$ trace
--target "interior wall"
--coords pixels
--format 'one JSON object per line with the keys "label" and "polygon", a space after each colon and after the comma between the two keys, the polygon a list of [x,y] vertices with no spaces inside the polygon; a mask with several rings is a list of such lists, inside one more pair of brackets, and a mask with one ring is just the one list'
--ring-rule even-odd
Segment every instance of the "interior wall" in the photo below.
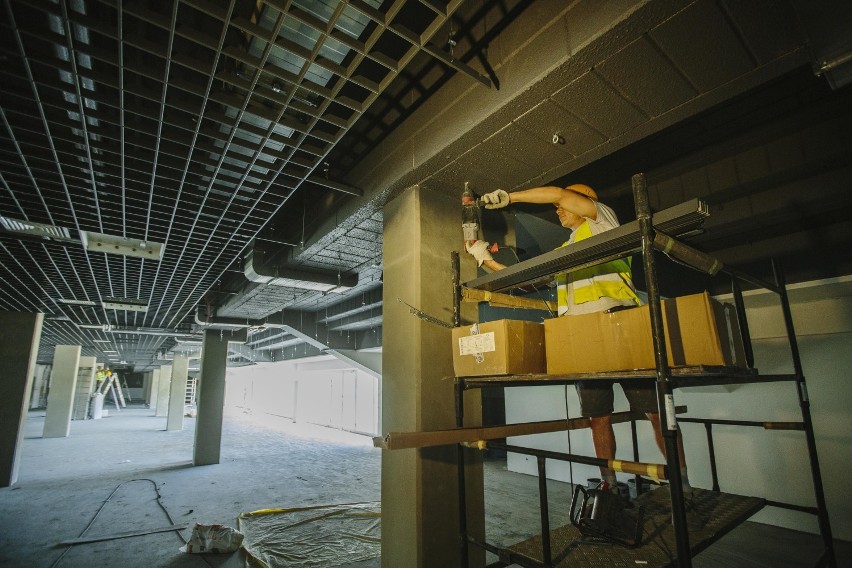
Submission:
{"label": "interior wall", "polygon": [[[852,293],[847,282],[839,291],[832,281],[791,286],[791,306],[810,401],[818,454],[834,537],[852,541],[852,497],[841,482],[846,468],[852,461],[852,423],[848,420],[852,388],[848,377],[852,362]],[[754,427],[716,426],[713,433],[721,491],[758,496],[777,501],[809,506],[815,505],[804,433],[793,431],[769,431]],[[687,417],[771,421],[802,421],[795,386],[792,382],[676,389],[675,404],[688,406]],[[792,356],[785,337],[781,310],[776,301],[767,301],[765,293],[746,296],[746,307],[755,355],[755,365],[762,374],[793,373]],[[579,403],[575,389],[554,386],[506,389],[506,414],[508,423],[563,418],[567,415],[579,416]],[[703,425],[681,423],[690,480],[695,487],[712,487],[706,439]],[[818,532],[816,516],[767,506],[751,520],[814,533]],[[598,475],[598,468],[576,464],[570,469],[566,463],[548,462],[549,476],[557,480],[582,482]],[[568,432],[513,438],[509,442],[558,451],[569,451]],[[659,463],[662,459],[655,445],[649,424],[639,424],[640,460]],[[589,430],[579,430],[570,434],[570,448],[575,454],[594,455]],[[618,447],[617,458],[632,459],[629,425],[615,425]],[[507,466],[513,471],[536,474],[536,461],[510,453]],[[616,411],[629,408],[620,389],[616,388]],[[623,482],[630,477],[618,475]]]}
{"label": "interior wall", "polygon": [[379,386],[376,378],[362,371],[323,357],[306,360],[277,362],[229,369],[226,379],[226,407],[243,412],[283,417],[298,422],[304,422],[373,436],[378,435],[378,416]]}

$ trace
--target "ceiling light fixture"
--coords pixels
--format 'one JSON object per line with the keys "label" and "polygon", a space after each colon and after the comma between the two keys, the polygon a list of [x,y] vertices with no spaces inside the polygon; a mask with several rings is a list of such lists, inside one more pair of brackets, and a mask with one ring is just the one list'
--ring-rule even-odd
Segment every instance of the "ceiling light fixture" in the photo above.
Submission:
{"label": "ceiling light fixture", "polygon": [[66,299],[57,299],[56,302],[63,304],[69,305],[88,306],[94,306],[97,304],[93,301],[86,300]]}
{"label": "ceiling light fixture", "polygon": [[1,216],[0,217],[0,227],[7,232],[22,236],[37,237],[48,240],[73,241],[68,229],[47,224],[38,223]]}
{"label": "ceiling light fixture", "polygon": [[141,299],[129,298],[103,297],[102,306],[106,309],[110,309],[141,312],[146,312],[148,308],[147,302]]}
{"label": "ceiling light fixture", "polygon": [[160,243],[86,231],[80,231],[80,238],[85,249],[89,251],[135,257],[158,261],[162,259],[164,251],[164,245]]}

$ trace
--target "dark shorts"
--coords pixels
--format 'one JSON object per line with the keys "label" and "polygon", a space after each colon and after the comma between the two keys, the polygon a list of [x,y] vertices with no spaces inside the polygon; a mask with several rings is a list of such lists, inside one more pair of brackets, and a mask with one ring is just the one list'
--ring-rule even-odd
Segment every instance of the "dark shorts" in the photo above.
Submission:
{"label": "dark shorts", "polygon": [[[613,387],[614,383],[602,381],[584,381],[576,383],[576,388],[579,396],[581,407],[581,416],[586,417],[597,417],[606,416],[613,413],[614,408],[613,404],[614,398]],[[659,410],[657,400],[655,384],[635,381],[619,382],[630,405],[631,411],[657,413]]]}

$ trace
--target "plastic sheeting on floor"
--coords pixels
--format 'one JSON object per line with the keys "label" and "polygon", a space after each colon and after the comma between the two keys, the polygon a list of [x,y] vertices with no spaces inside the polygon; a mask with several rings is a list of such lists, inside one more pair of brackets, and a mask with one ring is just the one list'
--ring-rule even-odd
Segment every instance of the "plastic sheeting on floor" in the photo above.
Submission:
{"label": "plastic sheeting on floor", "polygon": [[245,535],[243,547],[251,557],[266,568],[331,567],[379,557],[381,553],[380,536],[380,502],[373,502],[284,509],[266,509],[241,514],[238,518],[239,529]]}

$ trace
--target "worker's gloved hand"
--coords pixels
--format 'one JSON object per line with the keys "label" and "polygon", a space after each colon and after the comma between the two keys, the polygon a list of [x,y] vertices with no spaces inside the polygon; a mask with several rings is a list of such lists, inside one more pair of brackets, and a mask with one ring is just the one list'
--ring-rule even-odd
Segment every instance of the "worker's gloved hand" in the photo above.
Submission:
{"label": "worker's gloved hand", "polygon": [[487,260],[494,260],[489,250],[489,242],[482,240],[472,241],[467,241],[465,244],[465,250],[475,258],[480,267]]}
{"label": "worker's gloved hand", "polygon": [[505,190],[499,189],[492,192],[484,194],[481,199],[486,209],[496,209],[506,207],[510,202],[509,194]]}

